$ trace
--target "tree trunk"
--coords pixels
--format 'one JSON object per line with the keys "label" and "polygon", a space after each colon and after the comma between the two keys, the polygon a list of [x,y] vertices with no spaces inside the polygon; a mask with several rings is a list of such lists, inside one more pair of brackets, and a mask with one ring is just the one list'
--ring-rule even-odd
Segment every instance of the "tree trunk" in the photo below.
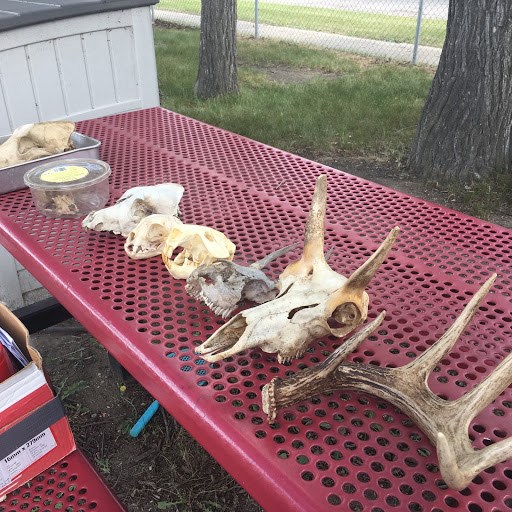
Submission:
{"label": "tree trunk", "polygon": [[465,181],[487,175],[493,171],[511,171],[512,73],[512,2],[508,0],[450,0],[446,38],[437,71],[419,123],[409,158],[409,164],[412,171],[427,178]]}
{"label": "tree trunk", "polygon": [[201,15],[199,67],[195,89],[195,94],[202,99],[210,98],[229,93],[238,93],[236,53],[236,23],[237,17],[236,0],[202,0]]}

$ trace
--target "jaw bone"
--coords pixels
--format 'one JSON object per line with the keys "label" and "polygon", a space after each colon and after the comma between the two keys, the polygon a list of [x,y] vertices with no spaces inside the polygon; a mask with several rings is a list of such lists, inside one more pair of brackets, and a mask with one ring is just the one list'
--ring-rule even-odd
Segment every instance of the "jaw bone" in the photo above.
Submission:
{"label": "jaw bone", "polygon": [[220,260],[208,265],[201,265],[190,274],[185,289],[190,296],[202,301],[213,311],[226,319],[242,301],[247,300],[260,304],[267,302],[275,298],[278,292],[275,282],[268,278],[261,269],[282,255],[297,247],[297,243],[287,246],[271,253],[262,259],[248,266],[243,266],[228,260]]}
{"label": "jaw bone", "polygon": [[365,320],[368,309],[368,296],[365,289],[390,250],[400,230],[396,226],[374,254],[348,278],[332,270],[327,263],[324,254],[324,229],[327,185],[326,176],[322,175],[318,178],[305,231],[303,255],[299,260],[289,265],[279,277],[277,285],[280,293],[274,300],[239,313],[195,350],[208,361],[215,362],[250,348],[260,347],[264,352],[277,353],[278,362],[285,362],[302,355],[312,341],[329,334],[339,337],[345,336]]}

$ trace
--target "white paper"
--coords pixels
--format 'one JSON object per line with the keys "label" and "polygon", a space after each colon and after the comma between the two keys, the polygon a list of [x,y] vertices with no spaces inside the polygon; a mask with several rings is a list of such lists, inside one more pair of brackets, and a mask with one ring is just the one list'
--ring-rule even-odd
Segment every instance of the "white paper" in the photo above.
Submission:
{"label": "white paper", "polygon": [[46,380],[42,371],[38,369],[34,362],[29,365],[4,381],[0,383],[0,413],[1,413],[18,401],[29,395],[40,387],[46,384]]}

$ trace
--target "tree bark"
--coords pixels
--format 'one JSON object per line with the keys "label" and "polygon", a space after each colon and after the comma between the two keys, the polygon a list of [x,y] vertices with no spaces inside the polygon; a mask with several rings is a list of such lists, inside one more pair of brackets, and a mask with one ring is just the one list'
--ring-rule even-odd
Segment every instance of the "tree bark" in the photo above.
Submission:
{"label": "tree bark", "polygon": [[488,175],[494,171],[511,171],[512,78],[512,2],[508,0],[450,0],[446,37],[438,68],[422,113],[409,157],[409,166],[412,171],[427,178],[466,181]]}
{"label": "tree bark", "polygon": [[236,0],[202,0],[201,15],[199,67],[195,88],[195,94],[202,99],[210,98],[230,93],[238,93],[236,50],[236,23],[237,19]]}

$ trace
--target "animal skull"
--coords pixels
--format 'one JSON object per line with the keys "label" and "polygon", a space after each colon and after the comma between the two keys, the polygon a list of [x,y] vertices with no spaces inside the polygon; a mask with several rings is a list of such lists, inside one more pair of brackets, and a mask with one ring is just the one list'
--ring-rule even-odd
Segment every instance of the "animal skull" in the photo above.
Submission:
{"label": "animal skull", "polygon": [[56,121],[22,125],[15,129],[13,133],[0,147],[0,168],[6,167],[63,152],[72,148],[71,135],[75,128],[74,123],[65,121]]}
{"label": "animal skull", "polygon": [[185,288],[188,294],[197,299],[204,301],[206,305],[216,313],[224,318],[228,317],[241,301],[248,300],[260,304],[275,298],[278,292],[275,282],[268,278],[262,270],[266,265],[280,256],[295,248],[299,244],[293,244],[273,252],[262,259],[248,266],[243,266],[227,260],[220,260],[208,265],[201,265],[190,274]]}
{"label": "animal skull", "polygon": [[[219,259],[232,260],[236,247],[224,234],[214,229],[205,226],[182,224],[172,228],[165,242],[162,254],[162,258],[166,267],[172,276],[177,279],[187,279],[190,275],[198,266],[203,264],[208,265]],[[178,248],[183,248],[173,260],[173,252]]]}
{"label": "animal skull", "polygon": [[277,285],[280,293],[274,300],[238,313],[195,350],[211,363],[250,348],[259,347],[265,352],[277,354],[278,361],[282,363],[302,355],[311,341],[329,334],[339,337],[346,335],[364,321],[367,315],[369,299],[365,289],[387,255],[400,231],[396,226],[374,254],[347,279],[330,268],[324,257],[324,225],[327,187],[326,176],[322,174],[317,181],[311,209],[306,225],[303,255],[299,260],[287,266],[279,277]]}
{"label": "animal skull", "polygon": [[164,183],[159,185],[133,187],[122,194],[115,204],[103,209],[89,213],[82,222],[82,227],[98,231],[109,231],[126,237],[142,219],[156,213],[177,216],[179,211],[178,206],[184,192],[184,186],[173,183]]}
{"label": "animal skull", "polygon": [[124,245],[125,250],[129,257],[133,259],[146,259],[161,254],[168,235],[173,227],[182,224],[181,220],[173,215],[153,214],[142,219],[128,235]]}

